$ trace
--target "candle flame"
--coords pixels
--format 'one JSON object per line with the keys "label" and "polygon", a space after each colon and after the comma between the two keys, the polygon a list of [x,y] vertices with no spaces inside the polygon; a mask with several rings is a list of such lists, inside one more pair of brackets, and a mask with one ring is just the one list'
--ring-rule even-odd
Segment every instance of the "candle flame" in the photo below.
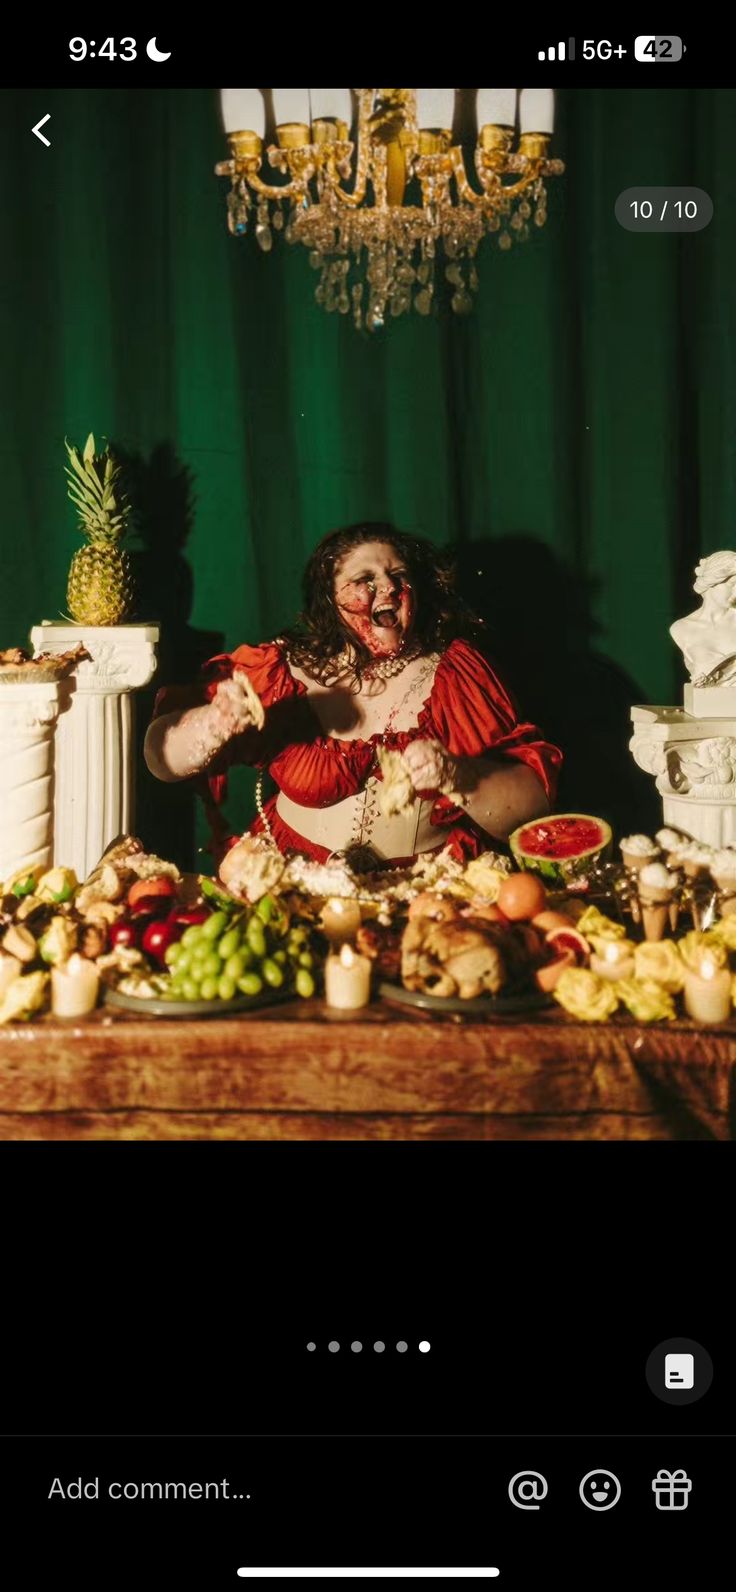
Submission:
{"label": "candle flame", "polygon": [[717,966],[714,958],[710,955],[706,955],[702,958],[700,970],[701,976],[705,979],[712,979],[715,975],[717,970]]}
{"label": "candle flame", "polygon": [[619,947],[615,941],[611,941],[606,946],[604,954],[606,960],[613,965],[619,958],[620,952]]}
{"label": "candle flame", "polygon": [[350,945],[346,943],[341,948],[339,955],[341,963],[344,967],[348,968],[352,967],[356,959],[353,951]]}

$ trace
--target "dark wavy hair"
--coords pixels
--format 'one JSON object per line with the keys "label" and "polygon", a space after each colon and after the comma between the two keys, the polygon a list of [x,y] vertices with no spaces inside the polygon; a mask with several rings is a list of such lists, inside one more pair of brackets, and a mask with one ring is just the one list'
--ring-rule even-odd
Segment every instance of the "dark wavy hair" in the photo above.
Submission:
{"label": "dark wavy hair", "polygon": [[326,535],[310,555],[303,578],[303,608],[294,627],[282,635],[294,662],[323,683],[335,677],[334,662],[349,642],[354,655],[354,667],[357,678],[372,659],[371,653],[340,617],[334,598],[334,578],[338,563],[349,552],[365,543],[378,541],[390,544],[405,562],[413,584],[416,601],[415,634],[424,651],[444,651],[451,641],[459,637],[482,643],[485,636],[485,625],[455,592],[455,576],[452,555],[424,539],[399,531],[385,522],[361,522]]}

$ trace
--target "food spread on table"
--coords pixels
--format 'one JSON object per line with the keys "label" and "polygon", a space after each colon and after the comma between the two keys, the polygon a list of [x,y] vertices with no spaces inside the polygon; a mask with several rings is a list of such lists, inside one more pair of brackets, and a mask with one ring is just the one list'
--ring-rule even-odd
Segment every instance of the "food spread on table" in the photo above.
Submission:
{"label": "food spread on table", "polygon": [[590,816],[574,814],[548,817],[511,836],[510,857],[490,850],[464,865],[447,851],[425,855],[410,868],[357,874],[342,857],[321,865],[299,855],[285,857],[263,838],[247,835],[228,853],[218,878],[181,872],[174,863],[148,853],[139,839],[129,835],[110,847],[88,879],[80,882],[68,867],[23,868],[3,883],[0,899],[0,1023],[16,1022],[50,1010],[58,1017],[84,1017],[111,991],[144,1003],[211,1003],[218,1011],[286,996],[308,1000],[322,992],[334,1010],[359,1010],[382,984],[443,1002],[490,1015],[508,999],[546,996],[571,1018],[589,1023],[627,1015],[639,1022],[668,1021],[681,1014],[707,1026],[727,1021],[736,1001],[736,849],[712,850],[672,830],[622,837],[615,862],[609,826]]}

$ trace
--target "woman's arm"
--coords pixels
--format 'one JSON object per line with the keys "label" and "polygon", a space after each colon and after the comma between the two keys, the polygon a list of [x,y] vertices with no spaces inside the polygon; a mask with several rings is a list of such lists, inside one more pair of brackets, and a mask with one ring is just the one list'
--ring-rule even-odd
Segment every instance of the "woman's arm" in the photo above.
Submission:
{"label": "woman's arm", "polygon": [[[202,706],[162,715],[153,720],[148,729],[144,745],[144,757],[149,770],[162,781],[174,782],[205,771],[228,741],[256,723],[252,691],[245,693],[241,679],[234,678],[221,681],[211,702]],[[260,724],[264,720],[260,712]]]}
{"label": "woman's arm", "polygon": [[550,805],[541,780],[526,763],[512,757],[460,759],[455,796],[458,803],[480,827],[496,838],[505,841],[517,826],[549,814]]}
{"label": "woman's arm", "polygon": [[416,791],[437,791],[450,796],[478,825],[495,838],[505,841],[515,828],[549,812],[549,802],[540,779],[527,764],[511,757],[452,758],[437,741],[415,741],[407,746],[403,755]]}

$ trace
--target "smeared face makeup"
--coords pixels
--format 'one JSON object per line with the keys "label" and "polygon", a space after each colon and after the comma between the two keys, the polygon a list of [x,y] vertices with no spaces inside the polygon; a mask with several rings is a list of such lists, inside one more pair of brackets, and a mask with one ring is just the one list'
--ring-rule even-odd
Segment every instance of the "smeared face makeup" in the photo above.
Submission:
{"label": "smeared face makeup", "polygon": [[407,568],[397,551],[389,542],[365,542],[347,553],[337,565],[334,578],[334,591],[336,606],[343,622],[376,657],[391,656],[403,650],[413,626],[416,609],[415,597]]}

